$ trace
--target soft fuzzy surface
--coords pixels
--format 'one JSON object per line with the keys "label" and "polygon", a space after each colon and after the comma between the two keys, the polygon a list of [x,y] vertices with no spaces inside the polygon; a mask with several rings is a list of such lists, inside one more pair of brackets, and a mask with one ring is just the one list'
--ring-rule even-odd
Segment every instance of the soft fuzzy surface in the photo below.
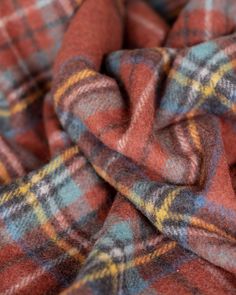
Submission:
{"label": "soft fuzzy surface", "polygon": [[0,233],[0,295],[74,294],[89,295],[154,295],[236,295],[236,32],[236,0],[230,0],[40,0],[0,0]]}

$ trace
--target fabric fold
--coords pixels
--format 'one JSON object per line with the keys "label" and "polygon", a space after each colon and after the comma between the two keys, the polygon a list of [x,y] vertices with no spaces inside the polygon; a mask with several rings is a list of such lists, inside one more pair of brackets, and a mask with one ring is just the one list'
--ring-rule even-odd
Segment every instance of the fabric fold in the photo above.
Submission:
{"label": "fabric fold", "polygon": [[[0,82],[0,182],[0,294],[150,294],[234,294],[236,270],[236,176],[235,92],[236,74],[235,15],[236,5],[234,1],[202,0],[179,1],[178,5],[170,1],[112,0],[56,1],[50,0],[34,2],[3,1],[0,5],[0,68],[2,75]],[[29,41],[31,46],[22,47],[21,39]]]}

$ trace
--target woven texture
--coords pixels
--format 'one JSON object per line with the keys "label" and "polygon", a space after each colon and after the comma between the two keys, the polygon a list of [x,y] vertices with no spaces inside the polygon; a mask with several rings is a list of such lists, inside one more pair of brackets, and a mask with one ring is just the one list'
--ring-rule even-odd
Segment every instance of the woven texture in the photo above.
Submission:
{"label": "woven texture", "polygon": [[236,0],[83,0],[0,0],[0,295],[80,294],[85,295],[146,295],[232,295],[236,294],[236,39]]}

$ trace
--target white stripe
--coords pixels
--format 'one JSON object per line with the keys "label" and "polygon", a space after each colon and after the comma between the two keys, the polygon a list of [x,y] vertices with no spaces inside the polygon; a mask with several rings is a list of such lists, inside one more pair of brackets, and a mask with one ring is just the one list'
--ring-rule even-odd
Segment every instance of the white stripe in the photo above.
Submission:
{"label": "white stripe", "polygon": [[207,41],[212,35],[212,16],[211,12],[213,5],[213,1],[211,0],[207,0],[205,5],[205,13],[206,11],[205,20],[205,26],[206,35],[205,37]]}
{"label": "white stripe", "polygon": [[58,130],[54,131],[51,135],[50,133],[49,140],[49,145],[51,146],[57,143],[62,141],[65,142],[69,141],[69,139],[67,133],[65,131],[61,131]]}
{"label": "white stripe", "polygon": [[[197,65],[192,61],[184,57],[178,57],[176,65],[180,65],[185,69],[189,70],[190,72],[197,71],[197,77],[192,77],[195,81],[199,82],[203,81],[206,77],[208,75],[213,75],[212,71],[209,70],[209,66],[212,64],[216,64],[218,63],[220,59],[225,58],[225,54],[230,55],[236,51],[236,44],[232,44],[225,48],[224,50],[218,51],[208,60],[204,67],[200,67]],[[189,92],[186,98],[186,99],[189,104],[189,108],[194,103],[199,93],[193,89],[194,88],[189,87]],[[236,94],[236,85],[233,85],[230,81],[231,87],[231,93],[235,92]],[[223,76],[220,81],[223,85],[228,83],[228,79],[227,81]]]}
{"label": "white stripe", "polygon": [[97,89],[101,89],[109,87],[116,86],[116,83],[112,80],[110,80],[102,78],[103,79],[101,79],[97,81],[92,81],[83,85],[82,85],[76,89],[64,99],[62,100],[62,104],[65,109],[69,109],[70,105],[76,100],[78,99],[78,96],[86,93],[89,91],[94,91]]}
{"label": "white stripe", "polygon": [[130,12],[129,15],[133,20],[142,25],[156,35],[157,35],[162,38],[163,37],[165,33],[164,31],[160,29],[160,27],[156,25],[156,24],[136,13]]}
{"label": "white stripe", "polygon": [[41,0],[36,3],[32,5],[30,5],[26,7],[21,9],[17,9],[11,14],[7,16],[0,18],[0,28],[6,25],[8,22],[13,21],[22,17],[26,16],[31,12],[35,10],[37,10],[46,6],[56,1],[57,0]]}
{"label": "white stripe", "polygon": [[113,259],[114,258],[120,258],[124,256],[125,255],[127,256],[133,254],[135,249],[135,251],[137,255],[137,251],[145,250],[150,247],[153,247],[160,243],[164,238],[162,235],[160,235],[156,237],[148,240],[146,241],[142,241],[136,244],[135,243],[135,248],[133,244],[126,245],[125,247],[121,249],[117,247],[112,248],[111,252],[110,253]]}
{"label": "white stripe", "polygon": [[182,149],[186,155],[190,162],[190,166],[188,180],[192,185],[196,179],[198,167],[199,165],[197,156],[194,154],[188,141],[188,140],[184,134],[182,129],[180,125],[177,125],[175,128],[176,134],[179,141],[179,143]]}
{"label": "white stripe", "polygon": [[62,0],[58,0],[61,5],[66,13],[68,14],[66,15],[71,15],[73,13],[73,9],[69,1]]}
{"label": "white stripe", "polygon": [[41,72],[36,76],[35,76],[33,80],[27,81],[26,83],[22,83],[17,89],[10,89],[5,91],[11,91],[9,95],[8,94],[7,99],[11,105],[18,102],[19,97],[24,96],[33,85],[38,84],[35,82],[43,81],[50,78],[50,71],[44,71],[46,72]]}
{"label": "white stripe", "polygon": [[[56,187],[63,183],[67,177],[74,173],[84,165],[85,161],[85,159],[81,157],[76,161],[75,159],[72,164],[60,174],[55,176],[55,177],[52,182],[53,182],[53,187]],[[13,205],[8,209],[4,208],[6,209],[2,212],[1,211],[2,216],[0,216],[4,219],[5,218],[9,218],[12,214],[16,213],[25,205],[24,200],[25,199],[21,198],[21,202],[17,204]],[[38,185],[40,185],[41,181]],[[46,197],[45,195],[44,199]],[[25,218],[23,221],[25,220],[26,222]],[[18,224],[19,226],[21,225],[19,224]],[[36,194],[37,196],[37,191]],[[37,198],[39,197],[38,195]]]}
{"label": "white stripe", "polygon": [[11,164],[11,166],[17,174],[18,176],[22,176],[24,174],[24,170],[18,158],[17,157],[6,144],[0,135],[0,151],[3,155]]}
{"label": "white stripe", "polygon": [[41,276],[47,271],[48,271],[68,258],[68,254],[64,254],[62,255],[50,263],[50,265],[43,266],[37,270],[32,274],[25,277],[20,281],[14,285],[10,288],[1,293],[0,294],[1,295],[13,295],[15,294],[25,287],[30,284]]}
{"label": "white stripe", "polygon": [[131,119],[132,119],[130,125],[127,130],[123,135],[118,141],[117,145],[117,149],[119,152],[123,152],[123,151],[127,145],[130,133],[132,130],[132,129],[137,127],[137,125],[140,115],[141,112],[143,112],[145,106],[149,100],[149,95],[151,91],[155,89],[155,83],[154,83],[156,79],[156,73],[154,73],[152,77],[143,91],[141,95],[138,99],[138,103],[133,115]]}

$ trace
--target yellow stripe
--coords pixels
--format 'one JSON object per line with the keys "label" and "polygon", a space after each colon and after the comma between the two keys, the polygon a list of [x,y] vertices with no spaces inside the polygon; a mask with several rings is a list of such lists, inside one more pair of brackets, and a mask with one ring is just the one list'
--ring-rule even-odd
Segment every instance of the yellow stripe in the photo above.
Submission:
{"label": "yellow stripe", "polygon": [[210,80],[209,84],[212,83],[212,85],[209,85],[214,89],[219,81],[223,76],[224,75],[228,72],[236,67],[236,59],[234,60],[233,60],[226,64],[221,65],[217,71],[216,73],[213,73],[212,78]]}
{"label": "yellow stripe", "polygon": [[80,288],[83,285],[89,282],[93,282],[93,281],[102,279],[105,277],[110,276],[114,276],[127,270],[150,262],[154,259],[161,256],[175,248],[177,245],[177,243],[173,241],[169,241],[171,242],[168,242],[163,246],[159,248],[153,252],[146,255],[141,256],[134,259],[125,263],[125,262],[118,263],[114,266],[109,266],[101,270],[85,276],[80,280],[73,285],[62,293],[63,294],[65,295],[76,289]]}
{"label": "yellow stripe", "polygon": [[11,113],[9,109],[3,110],[5,109],[0,109],[0,116],[3,117],[8,117],[12,114]]}
{"label": "yellow stripe", "polygon": [[83,70],[79,72],[74,74],[66,80],[66,81],[61,87],[57,89],[56,93],[54,95],[54,101],[56,105],[59,103],[59,100],[61,96],[65,93],[68,88],[72,86],[76,83],[86,78],[91,77],[97,74],[96,73],[96,72],[92,70],[86,69]]}
{"label": "yellow stripe", "polygon": [[0,205],[1,205],[15,197],[18,197],[22,195],[20,194],[27,194],[31,187],[35,184],[41,180],[47,175],[51,173],[59,167],[65,162],[71,158],[79,152],[79,150],[77,146],[76,146],[67,150],[61,155],[59,156],[49,164],[43,168],[39,170],[39,172],[32,176],[31,180],[26,184],[23,183],[18,185],[20,186],[14,190],[11,191],[4,194],[3,195],[0,200]]}
{"label": "yellow stripe", "polygon": [[228,63],[221,66],[219,68],[216,73],[213,73],[208,85],[203,85],[199,82],[195,80],[189,78],[183,74],[173,69],[174,70],[171,70],[169,77],[177,81],[182,85],[185,86],[189,86],[195,90],[200,92],[204,95],[203,96],[193,108],[192,112],[199,108],[201,104],[203,104],[206,98],[211,95],[216,94],[219,98],[223,104],[229,108],[232,108],[233,111],[236,111],[236,105],[233,101],[229,101],[224,95],[216,93],[215,88],[220,79],[229,71],[235,68],[236,66],[236,60],[233,60]]}
{"label": "yellow stripe", "polygon": [[[236,65],[236,60],[232,60],[232,61],[219,67],[219,68],[215,74],[214,72],[209,82],[208,86],[211,90],[208,95],[212,95],[215,94],[215,88],[217,84],[224,75],[229,71],[233,69]],[[233,113],[236,109],[236,104],[233,102],[228,100],[224,95],[216,93],[219,98],[223,104],[229,108],[232,108]],[[199,108],[201,105],[205,100],[204,96],[203,98],[200,99],[194,108],[195,109]],[[204,93],[206,96],[207,94],[206,92],[206,94]]]}
{"label": "yellow stripe", "polygon": [[236,238],[235,238],[228,234],[224,231],[215,226],[215,225],[207,223],[199,218],[193,216],[193,217],[190,218],[190,224],[206,230],[213,233],[218,234],[218,235],[230,240],[234,242],[236,241]]}
{"label": "yellow stripe", "polygon": [[117,264],[113,261],[112,257],[108,254],[103,252],[95,256],[104,263],[104,261],[107,265],[106,269],[107,268],[110,269],[110,272],[113,277],[112,284],[113,289],[116,290],[118,288],[118,284],[119,280],[117,280],[117,274],[119,273],[119,269],[117,268]]}
{"label": "yellow stripe", "polygon": [[[22,111],[38,99],[39,99],[44,92],[41,90],[39,90],[34,93],[20,101],[8,109],[0,109],[0,117],[8,117]],[[45,91],[49,89],[50,85],[50,83],[49,82],[46,86],[45,84]]]}
{"label": "yellow stripe", "polygon": [[147,213],[155,215],[156,219],[156,224],[155,224],[160,231],[163,229],[163,222],[167,217],[171,220],[183,221],[191,218],[191,223],[189,224],[195,225],[214,233],[218,234],[231,240],[235,241],[236,239],[229,235],[225,232],[215,226],[216,225],[209,224],[202,220],[198,218],[194,217],[190,217],[186,215],[173,213],[169,214],[169,209],[173,201],[177,196],[182,189],[178,188],[172,191],[166,198],[162,206],[159,210],[155,207],[153,203],[147,202],[140,198],[139,196],[132,192],[126,187],[122,185],[117,183],[108,176],[107,173],[95,165],[93,165],[94,169],[100,176],[114,187],[123,195],[129,198],[134,204],[140,208],[143,208]]}
{"label": "yellow stripe", "polygon": [[9,183],[11,180],[11,178],[5,166],[1,161],[0,164],[0,176],[2,179],[4,184]]}
{"label": "yellow stripe", "polygon": [[199,132],[198,132],[196,124],[195,125],[194,119],[192,119],[188,121],[188,128],[191,136],[195,145],[200,153],[202,152],[202,148]]}
{"label": "yellow stripe", "polygon": [[228,234],[224,231],[220,229],[216,226],[212,224],[208,223],[201,219],[193,216],[194,217],[191,217],[185,214],[178,214],[174,213],[169,217],[171,220],[178,221],[185,221],[189,223],[189,226],[195,226],[199,228],[200,229],[207,230],[208,232],[216,234],[229,240],[233,242],[235,242],[236,240],[234,237]]}
{"label": "yellow stripe", "polygon": [[158,225],[158,228],[161,232],[163,229],[163,223],[166,218],[172,219],[171,217],[172,213],[170,213],[170,208],[173,202],[179,193],[180,191],[180,189],[175,189],[177,190],[172,191],[165,199],[161,207],[161,208],[156,211],[156,221]]}
{"label": "yellow stripe", "polygon": [[170,68],[170,60],[171,62],[170,56],[167,52],[166,49],[165,49],[158,47],[154,49],[161,54],[163,59],[163,64],[164,72],[167,73],[169,72]]}
{"label": "yellow stripe", "polygon": [[20,193],[24,194],[26,200],[33,210],[43,230],[51,239],[56,245],[65,251],[68,255],[73,257],[81,262],[84,261],[85,257],[81,254],[80,253],[77,248],[73,247],[70,245],[64,240],[59,238],[56,232],[51,223],[44,224],[48,219],[42,207],[35,194],[29,191],[25,195],[25,190],[28,190],[28,185],[26,184],[27,185],[21,187],[20,189]]}
{"label": "yellow stripe", "polygon": [[178,188],[169,193],[167,197],[165,199],[160,209],[157,209],[155,205],[153,203],[145,201],[139,196],[128,188],[124,186],[121,184],[117,183],[111,178],[110,178],[108,174],[97,166],[93,165],[94,168],[97,173],[104,179],[114,187],[123,195],[129,198],[137,207],[141,208],[146,212],[150,214],[155,216],[155,224],[160,231],[163,229],[163,222],[167,217],[171,218],[169,215],[169,209],[172,203],[179,193],[180,192],[180,188]]}
{"label": "yellow stripe", "polygon": [[141,208],[145,208],[147,212],[152,213],[154,212],[154,207],[152,203],[148,204],[136,194],[123,185],[114,181],[106,172],[97,166],[93,164],[92,165],[94,169],[97,173],[99,175],[110,184],[119,191],[122,195],[127,196],[128,196],[130,200],[132,200],[135,204],[136,205]]}
{"label": "yellow stripe", "polygon": [[169,77],[174,80],[175,80],[179,83],[184,86],[189,86],[195,90],[203,93],[208,96],[209,95],[212,93],[212,88],[206,85],[207,86],[204,86],[199,82],[190,78],[179,72],[176,72],[175,68],[170,71]]}
{"label": "yellow stripe", "polygon": [[[188,119],[188,127],[191,138],[192,138],[195,145],[197,149],[201,156],[203,152],[203,147],[202,147],[200,135],[198,131],[197,126],[194,119],[190,119],[189,121]],[[205,178],[205,167],[204,163],[202,163],[200,173],[199,180],[199,184],[202,185],[203,185]],[[204,157],[202,159],[204,162]]]}

